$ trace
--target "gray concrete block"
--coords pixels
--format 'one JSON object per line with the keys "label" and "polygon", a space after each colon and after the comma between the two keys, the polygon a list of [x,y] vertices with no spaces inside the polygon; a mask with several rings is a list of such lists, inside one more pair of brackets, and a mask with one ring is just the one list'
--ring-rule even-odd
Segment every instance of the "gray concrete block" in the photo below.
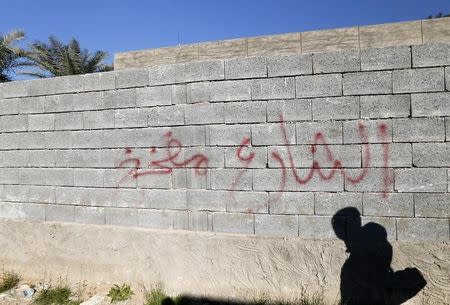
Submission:
{"label": "gray concrete block", "polygon": [[401,217],[414,217],[414,205],[413,194],[388,193],[386,197],[380,196],[380,194],[372,193],[364,193],[363,196],[363,204],[364,216],[378,216]]}
{"label": "gray concrete block", "polygon": [[207,124],[224,123],[224,103],[199,103],[197,104],[191,104],[185,106],[185,118],[186,124],[190,125],[201,124]]}
{"label": "gray concrete block", "polygon": [[[412,148],[410,143],[389,143],[387,147],[388,151],[387,158],[388,156],[388,167],[411,167],[413,158]],[[371,155],[370,166],[375,167],[385,167],[384,152],[385,146],[382,144],[371,144],[370,147]]]}
{"label": "gray concrete block", "polygon": [[55,195],[55,187],[51,186],[34,186],[30,185],[29,187],[28,185],[28,201],[34,203],[54,203],[56,202]]}
{"label": "gray concrete block", "polygon": [[312,144],[316,135],[322,134],[326,140],[330,144],[342,144],[343,138],[343,131],[341,122],[303,122],[299,123],[296,123],[297,144]]}
{"label": "gray concrete block", "polygon": [[194,168],[198,169],[209,168],[224,168],[224,148],[220,147],[184,147],[180,159],[192,159],[197,155],[201,155],[208,159],[207,162],[204,161],[200,163],[195,162],[191,162],[185,165],[186,168]]}
{"label": "gray concrete block", "polygon": [[230,168],[241,168],[246,165],[249,168],[266,168],[267,164],[267,149],[264,147],[253,147],[245,148],[241,150],[241,156],[244,158],[249,158],[251,153],[254,153],[253,157],[247,165],[247,161],[238,159],[237,153],[238,147],[229,147],[225,149],[225,167]]}
{"label": "gray concrete block", "polygon": [[287,144],[285,139],[283,131],[280,124],[274,123],[268,123],[266,124],[262,124],[252,125],[251,132],[252,130],[252,145],[281,145],[294,144],[296,140],[295,137],[295,124],[285,124],[286,135],[288,143]]}
{"label": "gray concrete block", "polygon": [[320,239],[327,238],[325,239],[335,238],[335,234],[332,228],[331,223],[331,217],[327,216],[307,216],[299,215],[299,236],[302,238],[311,238]]}
{"label": "gray concrete block", "polygon": [[450,167],[450,143],[413,143],[413,163],[415,167]]}
{"label": "gray concrete block", "polygon": [[360,71],[361,67],[360,60],[360,51],[355,49],[356,50],[342,50],[338,52],[322,52],[313,54],[313,70],[315,74],[322,73],[332,73],[347,72]]}
{"label": "gray concrete block", "polygon": [[[72,144],[70,148],[99,148],[103,147],[103,144],[112,139],[108,139],[108,134],[112,132],[111,130],[106,131],[100,130],[90,130],[88,131],[71,131],[70,134]],[[62,137],[64,134],[61,133],[57,136]],[[115,147],[112,143],[111,145],[106,147]],[[118,140],[116,143],[120,143]],[[62,147],[56,147],[59,148],[64,148]],[[122,131],[123,130],[117,130]],[[126,146],[128,145],[123,145]]]}
{"label": "gray concrete block", "polygon": [[267,101],[267,122],[279,122],[283,120],[290,121],[306,121],[312,119],[311,100],[309,99],[294,99],[290,100],[279,100]]}
{"label": "gray concrete block", "polygon": [[269,214],[297,214],[310,215],[314,214],[314,193],[310,192],[270,192],[269,195]]}
{"label": "gray concrete block", "polygon": [[138,218],[137,211],[136,209],[126,208],[105,208],[105,220],[106,224],[110,225],[129,226],[137,226],[138,224]]}
{"label": "gray concrete block", "polygon": [[445,78],[446,82],[445,86],[447,91],[450,91],[450,67],[445,67]]}
{"label": "gray concrete block", "polygon": [[[105,92],[91,92],[74,94],[70,94],[62,95],[58,97],[58,103],[70,106],[71,103],[74,111],[83,110],[97,110],[107,108],[111,103],[110,101],[106,102],[105,97],[109,100],[115,91],[107,91]],[[47,107],[44,103],[44,107]]]}
{"label": "gray concrete block", "polygon": [[209,190],[187,190],[187,201],[188,209],[197,211],[201,210],[212,211],[226,211],[226,204],[229,200],[229,192],[225,191]]}
{"label": "gray concrete block", "polygon": [[28,146],[24,142],[23,135],[12,133],[0,133],[0,148],[3,149],[15,149],[19,148],[19,143],[20,145],[21,146]]}
{"label": "gray concrete block", "polygon": [[234,233],[249,234],[254,234],[254,218],[253,214],[237,213],[212,213],[212,228],[214,232]]}
{"label": "gray concrete block", "polygon": [[444,68],[423,68],[419,69],[395,70],[392,75],[393,83],[393,92],[396,93],[419,92],[423,92],[444,91],[445,87],[444,80]]}
{"label": "gray concrete block", "polygon": [[[268,147],[268,168],[282,168],[288,162],[289,158],[289,151],[296,168],[297,167],[302,168],[307,168],[313,165],[313,156],[311,152],[311,147],[308,145],[298,145],[294,146],[290,146],[289,149],[285,146],[274,146]],[[285,164],[280,164],[279,160],[273,157],[275,154],[281,157]]]}
{"label": "gray concrete block", "polygon": [[441,241],[449,241],[449,221],[446,219],[413,218],[406,218],[404,219],[398,219],[397,224],[398,240],[405,241],[422,241],[426,240]]}
{"label": "gray concrete block", "polygon": [[74,221],[78,223],[85,224],[105,224],[105,209],[102,207],[91,207],[79,206],[75,206],[74,211]]}
{"label": "gray concrete block", "polygon": [[294,215],[272,215],[256,214],[255,217],[255,234],[265,236],[298,236],[298,216]]}
{"label": "gray concrete block", "polygon": [[272,56],[267,58],[267,62],[268,76],[270,77],[285,76],[304,75],[308,74],[312,74],[312,54],[296,54],[294,55],[288,55],[272,57]]}
{"label": "gray concrete block", "polygon": [[136,89],[136,105],[139,107],[151,106],[164,105],[171,105],[172,103],[173,87],[170,85],[168,86],[149,87],[139,88]]}
{"label": "gray concrete block", "polygon": [[45,211],[44,213],[45,206],[40,204],[20,203],[0,202],[0,219],[17,219],[31,221],[44,221],[45,217]]}
{"label": "gray concrete block", "polygon": [[0,161],[1,167],[26,167],[27,165],[27,151],[23,150],[11,150],[9,151],[2,151],[1,154]]}
{"label": "gray concrete block", "polygon": [[45,205],[45,221],[62,222],[74,222],[74,218],[75,214],[74,206],[70,205],[58,205],[49,204]]}
{"label": "gray concrete block", "polygon": [[21,99],[15,98],[11,99],[0,99],[0,113],[1,115],[14,114],[18,114],[18,105]]}
{"label": "gray concrete block", "polygon": [[104,92],[103,101],[104,107],[108,109],[113,108],[120,108],[135,107],[137,98],[137,89],[134,88],[130,89],[126,89],[107,91]]}
{"label": "gray concrete block", "polygon": [[146,175],[140,176],[137,180],[137,185],[139,188],[143,188],[148,189],[146,188],[154,189],[152,188],[161,189],[168,189],[172,187],[172,179],[170,174],[163,175],[159,174],[155,175]]}
{"label": "gray concrete block", "polygon": [[399,169],[395,170],[395,190],[399,192],[447,192],[447,174],[446,169],[438,168],[411,168],[409,169]]}
{"label": "gray concrete block", "polygon": [[130,176],[130,169],[122,168],[119,168],[115,169],[104,169],[104,177],[103,184],[104,182],[104,187],[131,187],[135,188],[137,185],[137,180],[133,178],[135,177]]}
{"label": "gray concrete block", "polygon": [[148,68],[149,76],[149,85],[152,86],[168,84],[172,84],[183,83],[186,81],[186,69],[185,64],[172,64],[170,65],[161,65],[155,66]]}
{"label": "gray concrete block", "polygon": [[[34,97],[36,98],[42,99],[43,106],[43,110],[38,112],[47,112],[70,112],[74,110],[74,103],[75,97],[81,95],[81,93],[77,94],[71,94],[55,95],[39,97]],[[101,93],[97,92],[97,94],[102,95]],[[96,105],[100,106],[97,101]]]}
{"label": "gray concrete block", "polygon": [[25,185],[3,185],[1,190],[2,194],[0,196],[1,196],[1,200],[5,201],[20,202],[28,202],[29,192],[29,186]]}
{"label": "gray concrete block", "polygon": [[28,115],[28,130],[31,131],[39,131],[54,130],[55,120],[55,115],[53,114],[35,114],[33,115]]}
{"label": "gray concrete block", "polygon": [[92,73],[82,75],[83,77],[82,84],[83,82],[83,91],[92,91],[111,90],[115,88],[115,79],[116,71],[112,71],[108,72]]}
{"label": "gray concrete block", "polygon": [[172,94],[171,101],[172,99],[172,104],[186,104],[187,102],[187,85],[185,84],[182,84],[178,85],[172,85]]}
{"label": "gray concrete block", "polygon": [[149,85],[149,72],[145,69],[131,69],[125,70],[115,71],[115,87],[118,89],[125,88],[140,87]]}
{"label": "gray concrete block", "polygon": [[[234,190],[252,190],[252,171],[246,171],[241,174],[240,175],[241,169],[212,169],[209,171],[210,179],[211,189],[220,190],[232,190],[232,186]],[[241,178],[237,181],[238,176]]]}
{"label": "gray concrete block", "polygon": [[412,46],[412,59],[413,67],[424,67],[441,66],[450,65],[450,48],[448,44],[425,44],[421,45],[416,45]]}
{"label": "gray concrete block", "polygon": [[[53,95],[55,96],[49,96],[29,97],[25,97],[18,99],[18,113],[21,114],[31,113],[35,113],[39,114],[45,112],[57,112],[51,108],[50,111],[46,111],[46,103],[51,100],[59,100],[58,95]],[[70,112],[71,109],[66,110]],[[66,107],[66,109],[68,108],[70,107]]]}
{"label": "gray concrete block", "polygon": [[245,138],[251,138],[250,125],[212,125],[208,126],[209,140],[209,145],[240,145]]}
{"label": "gray concrete block", "polygon": [[175,190],[177,189],[163,190],[149,189],[145,191],[145,199],[144,206],[145,208],[160,209],[181,210],[186,209],[187,205],[187,197],[186,190]]}
{"label": "gray concrete block", "polygon": [[98,187],[103,187],[103,181],[104,171],[101,169],[74,169],[74,186]]}
{"label": "gray concrete block", "polygon": [[141,109],[143,113],[148,113],[148,126],[179,126],[185,124],[185,109],[184,105],[173,105],[175,106],[157,107],[149,109]]}
{"label": "gray concrete block", "polygon": [[193,211],[188,211],[188,229],[191,231],[208,231],[208,226],[209,228],[208,221],[208,213],[210,212],[199,211],[201,212]]}
{"label": "gray concrete block", "polygon": [[358,119],[360,114],[359,105],[359,97],[353,96],[355,97],[346,97],[324,98],[312,99],[312,112],[313,120],[330,120],[353,119]]}
{"label": "gray concrete block", "polygon": [[158,229],[186,230],[188,229],[188,215],[187,211],[154,210],[140,209],[138,212],[138,226],[147,228]]}
{"label": "gray concrete block", "polygon": [[[314,155],[314,160],[319,164],[321,168],[333,168],[335,160],[339,160],[343,168],[351,167],[355,167],[357,168],[362,166],[361,148],[360,145],[333,145],[329,147],[329,151],[325,149],[323,145],[318,145],[316,151]],[[309,148],[309,152],[311,155],[311,151]],[[308,166],[312,166],[311,162]],[[330,152],[331,154],[331,160],[330,157]]]}
{"label": "gray concrete block", "polygon": [[374,72],[365,72],[347,73],[343,75],[343,95],[354,95],[377,94],[388,94],[392,93],[392,72],[388,71],[378,71]]}
{"label": "gray concrete block", "polygon": [[227,203],[227,211],[230,212],[255,213],[268,213],[268,194],[265,192],[258,192],[238,191],[229,192],[230,199]]}
{"label": "gray concrete block", "polygon": [[421,217],[444,218],[450,218],[450,194],[447,193],[443,194],[422,194],[418,193],[414,195],[415,213],[415,217]]}
{"label": "gray concrete block", "polygon": [[211,102],[234,101],[239,101],[248,100],[252,99],[252,88],[253,84],[251,80],[241,80],[237,81],[226,81],[214,82],[210,83],[209,90],[209,96]]}
{"label": "gray concrete block", "polygon": [[[101,131],[98,135],[100,138],[100,147],[105,148],[131,147],[136,146],[136,140],[138,140],[133,138],[139,136],[138,130],[124,129],[116,129],[112,130],[107,130]],[[74,132],[74,134],[79,133],[81,138],[83,136],[82,132]],[[88,146],[86,145],[75,145],[75,138],[73,146]],[[86,131],[91,133],[94,131]],[[87,147],[81,147],[84,148],[89,148]]]}
{"label": "gray concrete block", "polygon": [[252,80],[251,85],[251,96],[253,100],[280,99],[284,99],[295,98],[295,81],[293,77],[291,78],[278,78],[262,79],[258,79]]}
{"label": "gray concrete block", "polygon": [[[391,120],[360,120],[358,121],[347,121],[343,123],[343,141],[345,144],[354,143],[365,143],[367,140],[367,143],[392,143],[392,126]],[[380,135],[379,129],[384,126],[386,133],[384,137]],[[360,133],[360,126],[364,127],[365,132],[367,132],[367,139],[365,138],[364,133]]]}
{"label": "gray concrete block", "polygon": [[362,193],[353,193],[345,192],[343,193],[315,193],[315,202],[314,209],[316,215],[333,215],[343,208],[350,207],[355,207],[362,215]]}
{"label": "gray concrete block", "polygon": [[247,101],[245,102],[241,102],[225,103],[224,108],[224,113],[225,123],[249,123],[266,122],[266,101]]}
{"label": "gray concrete block", "polygon": [[[21,131],[27,131],[28,120],[27,119],[27,115],[9,115],[5,116],[1,116],[0,119],[0,129],[2,132]],[[32,128],[36,126],[37,125],[32,124]],[[39,115],[37,116],[41,116],[43,115]],[[34,122],[32,119],[32,123]]]}
{"label": "gray concrete block", "polygon": [[114,122],[115,110],[105,110],[101,111],[92,111],[82,112],[83,118],[83,128],[86,129],[101,129],[114,128]]}
{"label": "gray concrete block", "polygon": [[406,46],[394,46],[396,47],[378,48],[370,48],[361,50],[361,68],[363,71],[370,70],[377,70],[400,69],[411,68],[411,51],[410,47]]}
{"label": "gray concrete block", "polygon": [[393,119],[393,142],[432,142],[437,141],[437,142],[445,140],[445,127],[443,118],[414,118],[410,119]]}
{"label": "gray concrete block", "polygon": [[221,60],[213,60],[209,61],[192,62],[186,63],[186,82],[204,81],[213,80],[221,80],[225,78],[225,71],[224,62]]}
{"label": "gray concrete block", "polygon": [[[173,133],[173,137],[177,139],[185,146],[205,146],[206,137],[206,126],[180,126],[178,127],[174,127],[170,129]],[[160,129],[162,128],[157,128]]]}
{"label": "gray concrete block", "polygon": [[301,98],[314,97],[337,96],[342,96],[342,74],[330,74],[328,75],[321,75],[303,76],[299,76],[295,78],[296,86],[296,97]]}
{"label": "gray concrete block", "polygon": [[[385,179],[388,179],[388,181],[392,181],[394,173],[392,169],[378,168],[370,168],[364,176],[364,169],[346,169],[345,189],[346,191],[361,192],[391,192],[394,190],[393,183],[385,184]],[[359,176],[363,178],[359,182],[358,180]]]}
{"label": "gray concrete block", "polygon": [[114,117],[114,128],[139,127],[147,127],[148,121],[147,113],[147,109],[116,109]]}
{"label": "gray concrete block", "polygon": [[55,114],[54,117],[54,126],[55,130],[74,130],[83,129],[83,113],[79,112],[73,112],[69,113],[63,113]]}
{"label": "gray concrete block", "polygon": [[450,116],[450,92],[446,92],[444,93],[432,93],[412,94],[411,98],[412,116],[415,117],[438,116]]}
{"label": "gray concrete block", "polygon": [[411,105],[411,99],[409,95],[380,95],[376,96],[360,96],[360,112],[361,118],[386,118],[405,117],[409,117],[410,113]]}
{"label": "gray concrete block", "polygon": [[450,141],[450,118],[446,117],[448,118],[445,118],[445,124],[446,128],[445,133],[446,131],[446,136],[445,140],[448,141]]}
{"label": "gray concrete block", "polygon": [[2,97],[5,98],[21,97],[28,96],[28,88],[30,81],[14,81],[12,82],[2,83],[0,88],[0,92],[2,92]]}
{"label": "gray concrete block", "polygon": [[237,58],[225,60],[225,79],[239,79],[248,78],[267,77],[267,65],[265,57],[247,57],[243,58]]}
{"label": "gray concrete block", "polygon": [[[214,94],[212,89],[213,85],[213,83],[209,82],[199,82],[197,83],[193,83],[187,84],[186,90],[187,92],[187,103],[197,103],[208,102],[212,100],[212,95]],[[250,99],[250,88],[248,94],[249,98],[247,99]],[[225,94],[229,94],[226,91]],[[218,82],[221,83],[223,82]]]}

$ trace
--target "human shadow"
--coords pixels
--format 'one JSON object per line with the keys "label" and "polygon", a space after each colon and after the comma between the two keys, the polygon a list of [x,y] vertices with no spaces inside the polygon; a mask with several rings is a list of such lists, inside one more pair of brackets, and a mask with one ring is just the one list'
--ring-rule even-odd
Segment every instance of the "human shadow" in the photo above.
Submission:
{"label": "human shadow", "polygon": [[374,222],[370,222],[362,226],[360,213],[356,208],[348,207],[338,211],[332,218],[332,226],[337,237],[345,242],[349,256],[342,267],[340,277],[341,305],[399,305],[412,298],[426,286],[426,281],[417,268],[407,268],[403,270],[394,272],[391,267],[393,252],[391,244],[387,241],[387,232],[383,226]]}

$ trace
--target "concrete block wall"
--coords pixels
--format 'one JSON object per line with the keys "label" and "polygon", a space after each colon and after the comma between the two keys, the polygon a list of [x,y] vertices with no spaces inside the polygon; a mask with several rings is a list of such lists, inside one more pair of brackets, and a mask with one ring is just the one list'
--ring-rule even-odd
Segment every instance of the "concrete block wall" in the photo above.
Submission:
{"label": "concrete block wall", "polygon": [[[450,44],[426,44],[372,49],[210,60],[94,74],[15,82],[0,84],[0,218],[11,219],[88,223],[167,229],[312,238],[335,238],[330,219],[341,208],[351,206],[360,211],[363,223],[374,221],[385,226],[389,240],[418,240],[449,241],[450,198],[449,189],[450,163]],[[341,221],[351,221],[343,214]]]}

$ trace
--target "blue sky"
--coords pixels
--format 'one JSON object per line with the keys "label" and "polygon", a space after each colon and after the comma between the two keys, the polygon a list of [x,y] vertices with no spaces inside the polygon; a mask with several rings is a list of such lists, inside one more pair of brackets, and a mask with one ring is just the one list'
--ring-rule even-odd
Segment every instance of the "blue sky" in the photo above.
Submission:
{"label": "blue sky", "polygon": [[450,13],[450,0],[328,0],[324,1],[276,0],[225,0],[219,1],[209,0],[151,0],[145,1],[123,0],[89,0],[66,1],[56,0],[23,0],[21,1],[10,1],[0,9],[0,34],[13,29],[24,29],[27,34],[27,42],[34,40],[46,40],[52,34],[65,41],[73,37],[78,39],[82,46],[92,51],[105,50],[110,53],[110,62],[115,52],[143,49],[214,40],[301,31],[422,19],[431,14],[435,14],[439,12]]}

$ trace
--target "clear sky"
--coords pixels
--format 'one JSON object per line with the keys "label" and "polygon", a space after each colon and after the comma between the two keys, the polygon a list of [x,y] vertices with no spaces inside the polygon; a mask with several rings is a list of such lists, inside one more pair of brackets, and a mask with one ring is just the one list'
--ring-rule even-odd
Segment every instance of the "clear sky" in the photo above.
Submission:
{"label": "clear sky", "polygon": [[143,49],[214,40],[301,31],[422,19],[439,12],[450,13],[450,0],[311,0],[307,1],[295,0],[156,0],[139,1],[129,0],[79,0],[75,1],[53,0],[33,0],[5,1],[0,6],[0,34],[13,29],[24,29],[27,34],[27,41],[38,40],[46,40],[51,33],[66,42],[73,37],[78,39],[82,45],[91,51],[105,50],[110,53],[110,62],[115,52]]}

